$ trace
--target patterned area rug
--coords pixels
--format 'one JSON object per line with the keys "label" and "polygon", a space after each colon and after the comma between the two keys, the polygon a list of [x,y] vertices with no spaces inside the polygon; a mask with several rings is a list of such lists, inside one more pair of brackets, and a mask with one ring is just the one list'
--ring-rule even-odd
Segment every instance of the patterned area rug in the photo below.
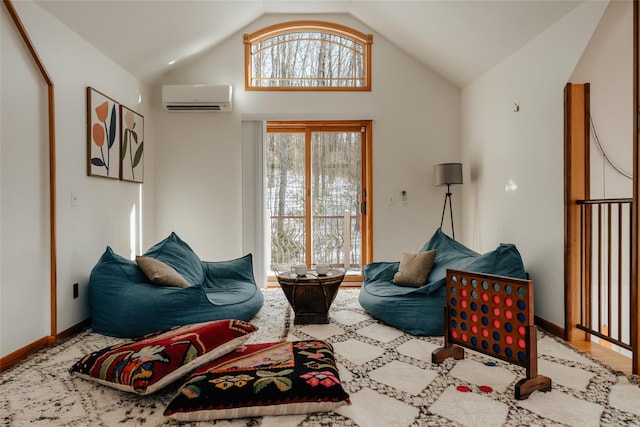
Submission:
{"label": "patterned area rug", "polygon": [[364,312],[357,300],[358,290],[340,290],[330,312],[331,323],[326,325],[293,325],[293,314],[282,292],[278,289],[265,291],[265,306],[251,322],[261,328],[248,342],[306,339],[324,339],[332,343],[336,351],[342,382],[353,404],[339,408],[336,412],[194,423],[182,423],[167,419],[161,414],[182,381],[149,396],[138,396],[122,392],[71,376],[68,372],[69,367],[85,354],[120,341],[87,331],[32,356],[22,363],[0,374],[0,419],[5,426],[209,426],[286,427],[343,426],[376,427],[403,426],[603,426],[640,425],[640,381],[635,377],[627,377],[573,349],[551,336],[540,333],[538,338],[539,374],[551,377],[553,384],[552,392],[534,392],[526,401],[514,399],[514,385],[527,374],[522,368],[466,349],[464,360],[449,359],[439,365],[431,365],[431,352],[444,343],[441,337],[415,337],[380,323]]}

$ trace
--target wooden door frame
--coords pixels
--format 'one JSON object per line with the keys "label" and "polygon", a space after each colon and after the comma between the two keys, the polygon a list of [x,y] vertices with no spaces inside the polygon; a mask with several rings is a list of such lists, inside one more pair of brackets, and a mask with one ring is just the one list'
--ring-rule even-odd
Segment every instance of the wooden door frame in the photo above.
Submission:
{"label": "wooden door frame", "polygon": [[55,126],[55,105],[54,84],[35,48],[22,21],[11,0],[2,0],[12,20],[41,75],[48,88],[47,94],[48,98],[48,134],[49,168],[49,223],[50,247],[50,334],[0,359],[0,370],[9,367],[31,354],[48,345],[55,343],[57,336],[57,260],[56,219],[56,151]]}
{"label": "wooden door frame", "polygon": [[582,256],[580,207],[576,201],[588,199],[590,194],[590,177],[589,170],[590,158],[589,105],[590,99],[589,84],[576,84],[568,83],[564,90],[564,223],[564,284],[565,312],[564,339],[568,341],[588,339],[588,334],[578,329],[577,325],[581,323],[581,307],[583,300],[582,284],[585,274],[589,274],[589,269],[581,265]]}
{"label": "wooden door frame", "polygon": [[[269,120],[267,124],[268,133],[269,129],[281,132],[291,132],[298,128],[301,133],[305,131],[305,145],[310,141],[309,134],[313,132],[332,131],[344,131],[344,127],[360,127],[365,136],[362,140],[361,159],[362,170],[361,185],[362,190],[361,199],[362,210],[365,214],[362,224],[363,229],[362,236],[362,266],[373,261],[373,238],[372,191],[372,132],[373,122],[369,120],[328,120],[316,121],[312,120],[296,121],[285,121]],[[354,277],[346,276],[344,282],[362,282],[362,275]],[[310,211],[305,210],[307,223],[310,224]],[[311,156],[311,151],[306,147],[304,156]],[[305,176],[306,182],[310,182],[310,176]],[[273,282],[274,277],[269,276],[268,280]],[[310,171],[305,172],[309,175]]]}
{"label": "wooden door frame", "polygon": [[638,182],[640,159],[639,139],[640,125],[640,77],[639,68],[640,54],[639,50],[640,40],[640,9],[638,0],[634,0],[633,7],[633,182],[631,230],[631,288],[630,292],[631,306],[631,332],[632,358],[632,372],[636,374],[640,373],[640,315],[638,311],[640,304],[640,289],[638,265],[638,258],[640,254],[640,230],[639,217],[640,213],[638,205],[640,198],[640,187]]}

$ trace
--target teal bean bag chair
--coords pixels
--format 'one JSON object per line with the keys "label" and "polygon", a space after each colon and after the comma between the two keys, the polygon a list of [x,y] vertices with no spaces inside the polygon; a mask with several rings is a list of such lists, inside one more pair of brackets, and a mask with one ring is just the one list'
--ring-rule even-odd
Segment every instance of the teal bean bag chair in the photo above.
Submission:
{"label": "teal bean bag chair", "polygon": [[424,285],[416,288],[395,285],[392,280],[399,267],[400,262],[375,262],[364,266],[364,280],[359,296],[359,303],[369,314],[389,325],[414,335],[423,335],[432,336],[444,334],[444,307],[446,303],[446,269],[455,269],[525,279],[527,277],[520,254],[514,244],[501,244],[494,250],[481,255],[451,238],[438,229],[419,252],[435,250],[436,254],[431,270]]}
{"label": "teal bean bag chair", "polygon": [[153,283],[136,263],[117,254],[108,246],[92,270],[89,280],[89,289],[92,329],[96,332],[109,336],[132,338],[180,325],[225,319],[251,320],[262,307],[264,299],[254,280],[252,258],[251,253],[235,260],[215,262],[201,261],[188,244],[178,237],[174,232],[168,237],[150,248],[143,256],[155,259],[175,269],[191,286],[186,287],[164,286]]}

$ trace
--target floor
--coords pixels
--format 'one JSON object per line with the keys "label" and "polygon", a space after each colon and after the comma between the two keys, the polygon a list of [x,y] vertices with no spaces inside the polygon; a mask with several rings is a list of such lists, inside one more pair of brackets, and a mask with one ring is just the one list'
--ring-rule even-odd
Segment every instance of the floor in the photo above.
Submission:
{"label": "floor", "polygon": [[[632,359],[592,341],[574,341],[569,343],[576,348],[589,354],[596,359],[627,375],[632,375]],[[268,288],[279,288],[278,282],[268,282]],[[345,288],[359,287],[357,283],[340,286]]]}
{"label": "floor", "polygon": [[589,341],[573,341],[569,343],[578,349],[588,353],[596,359],[627,375],[632,375],[632,359],[619,353],[609,349],[597,343]]}

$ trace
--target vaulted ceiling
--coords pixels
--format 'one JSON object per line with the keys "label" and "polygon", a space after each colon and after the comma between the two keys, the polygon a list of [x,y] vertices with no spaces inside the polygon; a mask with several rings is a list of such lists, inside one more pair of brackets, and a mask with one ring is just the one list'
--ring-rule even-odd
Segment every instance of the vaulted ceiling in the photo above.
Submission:
{"label": "vaulted ceiling", "polygon": [[38,4],[124,68],[142,80],[151,83],[169,68],[169,61],[182,61],[206,51],[265,14],[349,14],[427,66],[462,89],[583,2],[583,0],[404,0],[301,0],[291,1],[269,0],[35,0]]}

